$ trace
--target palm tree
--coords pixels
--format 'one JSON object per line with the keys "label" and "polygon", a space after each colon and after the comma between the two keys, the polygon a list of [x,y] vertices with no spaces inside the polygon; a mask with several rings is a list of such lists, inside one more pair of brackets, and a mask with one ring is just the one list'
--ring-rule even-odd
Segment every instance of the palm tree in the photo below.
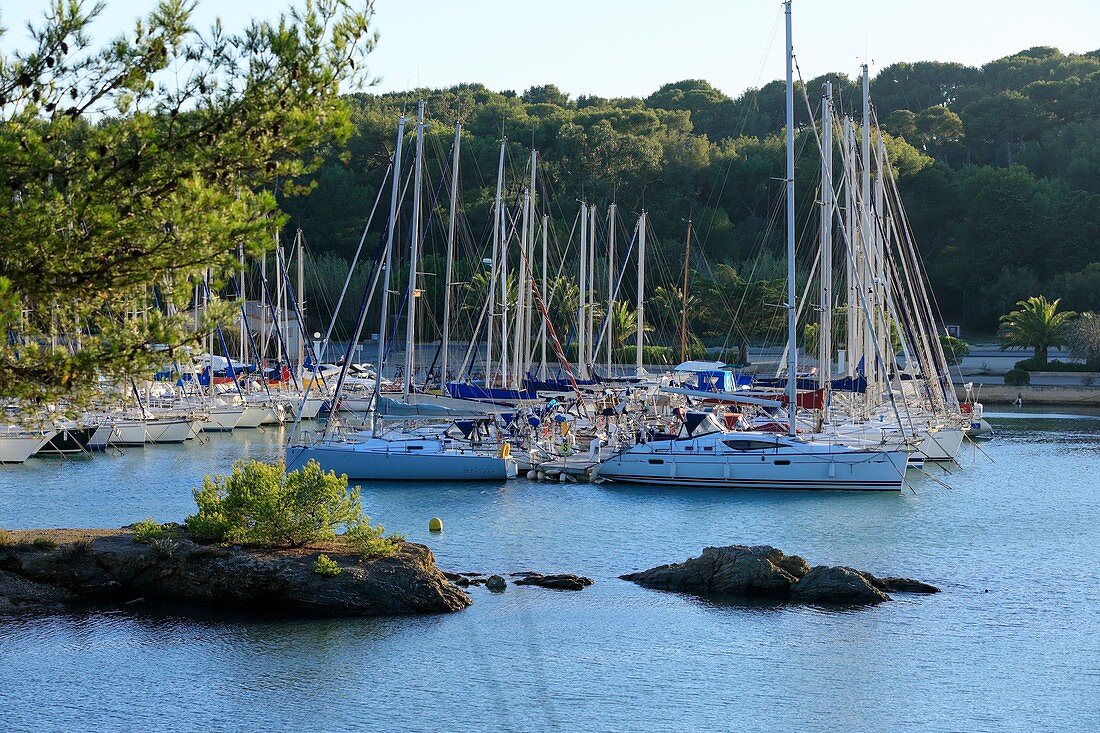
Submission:
{"label": "palm tree", "polygon": [[[609,321],[613,348],[613,352],[617,351],[627,344],[637,333],[637,327],[636,308],[624,301],[614,301],[611,310]],[[645,327],[646,331],[650,330],[649,327]]]}
{"label": "palm tree", "polygon": [[560,338],[565,339],[569,330],[576,322],[579,298],[579,284],[575,281],[563,276],[559,276],[548,283],[549,293],[542,295],[545,299],[549,316]]}
{"label": "palm tree", "polygon": [[1019,308],[1001,317],[1000,335],[1002,342],[1002,350],[1012,347],[1033,348],[1035,357],[1045,364],[1048,359],[1048,351],[1051,346],[1057,347],[1065,344],[1068,336],[1070,322],[1077,314],[1072,311],[1057,311],[1061,298],[1051,301],[1041,295],[1016,302]]}

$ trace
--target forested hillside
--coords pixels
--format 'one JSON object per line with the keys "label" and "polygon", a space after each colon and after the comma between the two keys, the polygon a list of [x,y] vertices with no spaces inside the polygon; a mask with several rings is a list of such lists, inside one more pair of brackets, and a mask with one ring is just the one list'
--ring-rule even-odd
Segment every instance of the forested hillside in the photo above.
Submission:
{"label": "forested hillside", "polygon": [[[407,93],[349,97],[356,131],[344,148],[330,151],[311,194],[281,202],[292,218],[287,237],[300,226],[314,256],[316,277],[306,294],[323,320],[383,179],[400,110],[415,118],[415,100],[426,99],[431,126],[425,191],[436,207],[423,271],[440,274],[449,162],[455,120],[464,123],[461,171],[460,279],[468,280],[485,255],[500,137],[508,138],[506,197],[513,207],[521,194],[530,147],[540,151],[540,207],[554,218],[555,240],[564,247],[582,199],[597,204],[602,218],[609,203],[617,202],[626,239],[641,208],[648,209],[656,237],[652,284],[672,290],[680,284],[684,241],[689,218],[696,234],[692,293],[721,292],[720,301],[704,297],[691,312],[692,328],[698,335],[718,337],[731,316],[729,305],[780,278],[783,230],[773,217],[782,200],[784,89],[779,80],[731,99],[701,79],[667,84],[646,98],[573,98],[552,85],[497,93],[477,84]],[[872,78],[871,95],[896,167],[912,223],[945,318],[988,332],[1017,299],[1038,293],[1064,298],[1067,308],[1100,310],[1100,51],[1076,56],[1039,46],[976,68],[945,62],[896,63],[881,70]],[[800,246],[807,247],[813,235],[818,155],[807,129],[811,107],[816,117],[822,82],[831,78],[840,106],[857,117],[862,101],[856,78],[834,73],[805,82],[809,106],[798,91]],[[385,217],[384,200],[364,250],[373,254]]]}

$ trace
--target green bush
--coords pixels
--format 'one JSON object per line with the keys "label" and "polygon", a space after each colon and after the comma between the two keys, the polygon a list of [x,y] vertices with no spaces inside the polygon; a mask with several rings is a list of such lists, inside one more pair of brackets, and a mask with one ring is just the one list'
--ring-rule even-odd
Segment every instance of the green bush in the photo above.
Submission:
{"label": "green bush", "polygon": [[317,557],[313,566],[313,572],[318,575],[324,577],[334,577],[339,575],[342,571],[337,562],[323,553]]}
{"label": "green bush", "polygon": [[949,366],[957,366],[961,360],[969,355],[970,349],[968,343],[959,338],[944,334],[940,334],[939,339],[946,359]]}
{"label": "green bush", "polygon": [[42,537],[38,537],[33,540],[32,544],[34,548],[47,551],[55,549],[57,546],[56,542],[48,538]]}
{"label": "green bush", "polygon": [[1016,362],[1014,369],[1020,370],[1031,371],[1066,372],[1090,372],[1096,370],[1088,364],[1069,362],[1063,362],[1057,359],[1048,361],[1044,361],[1036,357],[1032,357]]}
{"label": "green bush", "polygon": [[345,540],[364,560],[393,555],[407,535],[401,534],[392,534],[388,536],[384,536],[385,529],[383,525],[371,525],[369,517],[363,516],[360,521],[348,527],[344,535]]}
{"label": "green bush", "polygon": [[1030,384],[1030,374],[1028,371],[1020,369],[1012,369],[1005,374],[1004,379],[1006,385],[1013,386],[1022,386]]}
{"label": "green bush", "polygon": [[148,543],[152,549],[155,556],[159,558],[173,557],[177,548],[177,541],[169,536],[160,536],[152,539]]}
{"label": "green bush", "polygon": [[299,546],[335,538],[337,528],[356,526],[363,515],[358,487],[349,491],[346,477],[324,472],[314,460],[301,469],[286,474],[283,464],[268,464],[257,461],[238,461],[229,476],[206,476],[203,487],[193,492],[199,512],[186,518],[187,531],[197,540],[269,547]]}
{"label": "green bush", "polygon": [[132,525],[131,530],[133,535],[132,540],[137,543],[149,544],[156,540],[164,539],[170,536],[169,532],[152,518],[148,518]]}

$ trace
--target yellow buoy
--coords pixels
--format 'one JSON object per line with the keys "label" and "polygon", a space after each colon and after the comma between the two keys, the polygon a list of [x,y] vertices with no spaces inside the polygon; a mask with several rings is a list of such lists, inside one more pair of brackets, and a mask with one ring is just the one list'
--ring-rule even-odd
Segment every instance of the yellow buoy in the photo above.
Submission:
{"label": "yellow buoy", "polygon": [[432,517],[429,521],[428,527],[430,532],[443,532],[443,523],[441,519],[437,517]]}

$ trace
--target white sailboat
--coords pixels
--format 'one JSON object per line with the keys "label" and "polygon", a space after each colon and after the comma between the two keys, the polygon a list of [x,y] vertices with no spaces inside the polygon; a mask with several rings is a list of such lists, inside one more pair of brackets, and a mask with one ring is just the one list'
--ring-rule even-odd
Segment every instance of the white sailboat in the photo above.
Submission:
{"label": "white sailboat", "polygon": [[[798,405],[796,332],[794,166],[794,115],[791,1],[785,2],[786,30],[786,142],[787,317],[787,434],[728,430],[708,413],[687,413],[679,436],[640,441],[611,455],[592,471],[595,480],[690,487],[826,490],[872,490],[901,491],[908,460],[908,450],[885,446],[873,448],[857,447],[819,436],[806,438],[798,435],[796,414]],[[645,301],[639,296],[638,310],[641,321]],[[639,328],[637,361],[641,360],[641,332]],[[643,292],[643,274],[639,272],[639,295]]]}
{"label": "white sailboat", "polygon": [[6,425],[0,428],[0,463],[23,463],[47,444],[59,431],[50,429],[37,430],[28,429],[15,425]]}
{"label": "white sailboat", "polygon": [[[965,424],[947,375],[947,365],[938,339],[922,271],[911,238],[889,160],[880,135],[872,147],[873,112],[870,99],[869,71],[865,63],[860,71],[863,90],[863,118],[860,151],[857,157],[855,126],[845,115],[840,138],[845,202],[844,219],[839,227],[846,261],[847,333],[840,369],[841,382],[862,383],[862,387],[832,395],[832,234],[838,210],[833,207],[832,156],[834,107],[830,82],[824,85],[821,116],[822,130],[820,301],[818,387],[825,395],[818,428],[842,438],[863,441],[885,433],[908,434],[914,441],[916,458],[938,461],[954,461],[963,440]],[[904,369],[895,360],[891,336],[896,337],[905,361]]]}
{"label": "white sailboat", "polygon": [[879,448],[854,448],[841,441],[750,431],[728,431],[708,413],[689,413],[689,421],[695,414],[704,416],[697,426],[689,431],[686,422],[678,437],[642,442],[601,462],[593,474],[596,481],[654,484],[681,487],[705,487],[742,489],[853,490],[899,491],[909,459],[906,450],[883,450]]}
{"label": "white sailboat", "polygon": [[[516,477],[518,466],[505,447],[498,453],[459,446],[442,434],[425,434],[410,430],[383,430],[381,423],[381,377],[374,384],[372,430],[338,434],[329,420],[319,442],[311,444],[299,443],[288,447],[286,465],[288,471],[300,468],[310,461],[316,461],[325,470],[347,475],[352,480],[409,480],[432,481],[502,480]],[[417,267],[421,228],[420,202],[424,131],[424,106],[421,102],[418,118],[416,165],[414,178],[412,235],[408,292],[408,319],[406,331],[406,362],[403,380],[403,393],[406,398],[411,394],[415,337],[414,325],[417,294]],[[378,353],[379,375],[385,359],[388,310],[401,165],[401,156],[405,120],[403,116],[399,121],[392,185],[389,222],[385,252]],[[337,383],[333,403],[340,402],[349,364],[344,366]],[[367,310],[362,308],[354,339],[359,340]]]}

